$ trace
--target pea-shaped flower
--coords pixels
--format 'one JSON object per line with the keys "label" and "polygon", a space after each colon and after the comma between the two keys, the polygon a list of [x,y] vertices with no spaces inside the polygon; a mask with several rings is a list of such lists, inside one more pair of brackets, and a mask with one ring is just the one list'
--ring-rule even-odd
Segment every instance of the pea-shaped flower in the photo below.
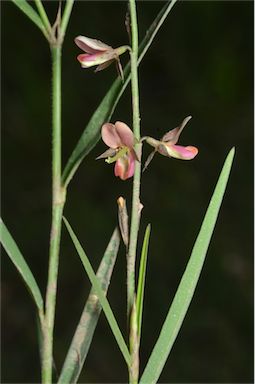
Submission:
{"label": "pea-shaped flower", "polygon": [[187,116],[183,121],[181,125],[171,130],[164,135],[161,140],[157,140],[151,137],[145,137],[141,140],[145,140],[149,144],[155,148],[154,152],[149,156],[145,164],[144,169],[145,170],[149,164],[153,157],[156,152],[158,152],[163,155],[169,157],[185,160],[190,160],[194,158],[198,153],[198,149],[193,146],[186,146],[176,145],[179,139],[181,133],[185,126],[191,118],[191,116]]}
{"label": "pea-shaped flower", "polygon": [[121,65],[119,60],[119,56],[125,52],[130,47],[126,46],[122,46],[115,49],[108,45],[98,40],[89,38],[84,36],[79,36],[74,39],[77,46],[85,52],[84,54],[78,54],[77,58],[83,68],[88,68],[93,66],[97,66],[96,72],[104,69],[108,67],[112,62],[116,62],[121,75],[122,77],[122,70]]}
{"label": "pea-shaped flower", "polygon": [[115,176],[120,177],[123,181],[133,176],[135,165],[135,161],[139,159],[136,154],[134,149],[135,139],[132,131],[125,123],[117,121],[115,124],[109,123],[105,123],[102,127],[101,133],[103,141],[110,148],[96,159],[106,158],[106,163],[111,163],[115,162],[115,166],[114,170]]}

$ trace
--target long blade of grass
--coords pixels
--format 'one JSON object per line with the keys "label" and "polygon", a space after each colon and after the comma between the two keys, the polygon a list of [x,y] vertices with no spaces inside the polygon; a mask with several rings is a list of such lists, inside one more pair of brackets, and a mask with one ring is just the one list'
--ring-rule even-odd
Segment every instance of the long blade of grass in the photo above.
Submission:
{"label": "long blade of grass", "polygon": [[[104,123],[110,120],[111,117],[120,98],[127,86],[130,80],[130,63],[124,68],[124,82],[119,78],[114,81],[110,89],[105,96],[92,116],[81,136],[70,157],[64,169],[62,177],[62,181],[65,186],[67,186],[83,159],[94,147],[99,140],[101,135],[101,128]],[[172,0],[167,2],[157,16],[147,32],[146,35],[139,46],[139,54],[138,63],[140,63],[151,44],[159,29],[177,0]]]}
{"label": "long blade of grass", "polygon": [[0,218],[0,241],[8,255],[20,274],[29,290],[40,313],[41,314],[43,310],[43,301],[42,296],[40,290],[30,269],[19,249],[13,238],[5,225]]}
{"label": "long blade of grass", "polygon": [[157,382],[179,331],[193,296],[200,274],[204,261],[217,218],[227,184],[234,156],[234,148],[232,148],[226,159],[213,194],[203,221],[202,225],[195,243],[188,263],[169,311],[151,355],[139,383],[142,384],[153,384]]}
{"label": "long blade of grass", "polygon": [[143,310],[144,292],[145,282],[146,270],[147,260],[149,241],[151,229],[151,225],[149,224],[148,224],[145,232],[142,249],[140,262],[139,271],[138,283],[137,294],[137,299],[136,303],[137,310],[138,340],[140,340],[141,334],[142,316]]}
{"label": "long blade of grass", "polygon": [[[88,353],[94,333],[102,308],[102,307],[98,298],[95,294],[94,288],[92,288],[84,308],[79,322],[74,335],[67,355],[58,381],[59,384],[76,383],[78,379]],[[106,295],[111,278],[118,251],[120,242],[120,236],[117,227],[114,231],[109,243],[106,249],[96,275],[99,281],[104,294]]]}
{"label": "long blade of grass", "polygon": [[68,25],[72,10],[74,4],[74,0],[67,0],[65,6],[61,23],[61,32],[62,36],[64,36],[66,32],[67,25]]}
{"label": "long blade of grass", "polygon": [[12,0],[13,3],[30,19],[43,33],[47,38],[47,33],[43,23],[39,15],[38,14],[30,4],[25,0]]}
{"label": "long blade of grass", "polygon": [[95,294],[98,298],[103,309],[106,317],[113,333],[120,349],[125,359],[128,366],[129,366],[131,361],[129,352],[126,344],[113,313],[108,301],[101,287],[99,280],[95,274],[88,258],[85,253],[83,249],[66,218],[63,218],[64,222],[72,240],[77,251],[88,276],[93,287],[95,292]]}
{"label": "long blade of grass", "polygon": [[45,29],[50,32],[51,30],[51,25],[44,7],[41,0],[34,0],[39,14],[41,20],[44,25]]}

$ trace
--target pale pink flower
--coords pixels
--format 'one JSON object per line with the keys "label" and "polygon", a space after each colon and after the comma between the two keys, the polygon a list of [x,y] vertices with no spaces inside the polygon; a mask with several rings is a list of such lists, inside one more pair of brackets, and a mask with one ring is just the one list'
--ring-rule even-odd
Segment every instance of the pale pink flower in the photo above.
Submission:
{"label": "pale pink flower", "polygon": [[198,153],[198,149],[193,146],[187,146],[175,145],[178,141],[180,135],[185,126],[191,118],[191,116],[184,119],[181,125],[176,128],[171,130],[164,135],[161,140],[157,140],[153,138],[149,137],[144,137],[143,140],[147,140],[145,141],[156,149],[149,157],[146,162],[144,169],[146,169],[156,151],[165,156],[185,160],[190,160],[194,158]]}
{"label": "pale pink flower", "polygon": [[110,123],[106,123],[102,126],[101,135],[102,133],[102,138],[105,144],[110,148],[96,159],[107,158],[105,162],[111,163],[115,162],[115,166],[114,170],[115,176],[120,177],[123,181],[133,176],[135,167],[135,161],[138,160],[137,156],[134,150],[135,139],[132,131],[125,123],[117,121],[115,124]]}
{"label": "pale pink flower", "polygon": [[119,56],[125,52],[130,47],[126,46],[122,46],[115,49],[108,45],[98,40],[89,38],[84,36],[79,36],[74,39],[77,46],[85,52],[84,54],[78,54],[77,58],[83,68],[88,68],[97,65],[96,72],[104,69],[108,67],[112,62],[116,61],[118,66],[118,70],[123,78],[123,75],[121,65],[119,60]]}

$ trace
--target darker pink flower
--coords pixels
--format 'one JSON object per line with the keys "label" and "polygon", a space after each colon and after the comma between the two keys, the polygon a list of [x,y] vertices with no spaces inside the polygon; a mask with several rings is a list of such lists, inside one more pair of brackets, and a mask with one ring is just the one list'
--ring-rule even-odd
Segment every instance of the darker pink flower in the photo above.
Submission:
{"label": "darker pink flower", "polygon": [[115,166],[114,170],[115,176],[120,177],[123,181],[133,176],[135,167],[135,161],[137,160],[137,156],[135,152],[133,147],[135,142],[133,133],[129,127],[125,123],[117,121],[115,124],[107,123],[102,126],[102,138],[106,145],[110,148],[96,159],[105,158],[107,163],[111,163],[115,162]]}
{"label": "darker pink flower", "polygon": [[176,128],[171,130],[164,135],[161,140],[157,140],[153,138],[149,137],[145,137],[146,142],[154,147],[156,151],[165,156],[185,160],[191,160],[197,155],[198,151],[197,147],[191,146],[186,146],[176,145],[177,142],[182,131],[187,123],[191,118],[191,116],[187,116],[189,117],[185,118],[180,126]]}
{"label": "darker pink flower", "polygon": [[89,38],[84,36],[77,36],[75,40],[76,45],[86,53],[82,54],[78,54],[77,58],[83,68],[88,68],[97,65],[96,71],[99,71],[108,67],[112,62],[116,61],[119,70],[122,75],[122,70],[121,65],[119,60],[119,56],[125,52],[130,47],[126,46],[122,46],[115,49],[102,42],[98,40]]}

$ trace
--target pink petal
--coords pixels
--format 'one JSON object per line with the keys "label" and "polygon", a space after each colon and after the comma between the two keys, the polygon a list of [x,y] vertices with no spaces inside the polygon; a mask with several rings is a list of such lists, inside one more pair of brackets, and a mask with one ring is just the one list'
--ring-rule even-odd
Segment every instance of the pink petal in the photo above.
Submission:
{"label": "pink petal", "polygon": [[198,149],[195,147],[191,146],[183,147],[185,146],[175,145],[165,144],[165,148],[167,151],[169,156],[172,157],[179,159],[186,160],[190,160],[194,158],[197,154],[198,153]]}
{"label": "pink petal", "polygon": [[115,176],[117,176],[121,178],[123,180],[125,180],[133,176],[134,175],[135,163],[135,158],[131,151],[128,155],[123,156],[116,161],[114,170]]}
{"label": "pink petal", "polygon": [[79,48],[88,53],[91,54],[97,53],[98,51],[103,52],[101,51],[106,51],[113,48],[111,48],[111,47],[98,40],[89,38],[84,36],[77,36],[74,41]]}
{"label": "pink petal", "polygon": [[101,135],[102,133],[102,138],[105,144],[109,146],[110,148],[114,148],[114,149],[122,146],[121,140],[117,132],[114,124],[110,123],[106,123],[102,126]]}
{"label": "pink petal", "polygon": [[94,54],[81,54],[77,56],[77,60],[81,63],[82,67],[86,68],[108,62],[108,61],[112,60],[113,55],[114,57],[114,52],[112,51],[108,51],[104,52],[98,52]]}
{"label": "pink petal", "polygon": [[134,144],[134,136],[132,131],[125,123],[117,121],[115,124],[116,130],[120,138],[123,147],[124,146],[125,146],[129,148],[133,148]]}

